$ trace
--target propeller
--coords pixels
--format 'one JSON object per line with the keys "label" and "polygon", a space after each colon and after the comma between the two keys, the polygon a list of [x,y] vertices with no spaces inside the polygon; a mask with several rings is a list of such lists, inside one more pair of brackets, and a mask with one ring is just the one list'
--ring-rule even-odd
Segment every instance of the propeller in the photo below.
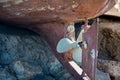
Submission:
{"label": "propeller", "polygon": [[84,31],[83,29],[82,29],[78,36],[77,40],[75,41],[73,41],[68,38],[63,38],[58,42],[57,47],[56,49],[58,53],[64,53],[70,50],[72,50],[72,57],[74,61],[81,64],[82,62],[82,50],[78,43],[81,42],[82,42],[82,35]]}

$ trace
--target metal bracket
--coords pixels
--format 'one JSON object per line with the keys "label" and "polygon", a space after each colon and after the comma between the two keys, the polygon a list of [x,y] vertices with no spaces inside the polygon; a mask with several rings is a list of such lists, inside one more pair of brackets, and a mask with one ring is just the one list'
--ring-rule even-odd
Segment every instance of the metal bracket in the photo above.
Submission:
{"label": "metal bracket", "polygon": [[[83,66],[82,67],[84,72],[88,75],[91,80],[96,80],[96,76],[95,78],[96,74],[97,61],[98,49],[97,51],[98,46],[97,48],[98,40],[98,22],[97,19],[85,33],[83,33],[83,42],[86,42],[87,44],[87,48],[85,47],[82,48],[83,52],[83,60],[82,58],[83,64],[82,63]],[[85,24],[83,28],[86,28],[86,26]],[[85,46],[84,44],[83,46]]]}
{"label": "metal bracket", "polygon": [[[97,54],[98,50],[97,52],[98,37],[98,22],[96,19],[93,24],[91,26],[87,25],[87,22],[86,24],[82,26],[82,29],[79,36],[80,39],[78,40],[82,41],[82,68],[78,65],[80,64],[75,63],[74,60],[70,61],[69,62],[69,63],[71,66],[76,72],[76,74],[79,74],[77,75],[81,76],[81,78],[75,77],[76,80],[96,80],[96,74],[97,60],[97,56],[98,52]],[[72,33],[74,29],[73,28],[73,24],[72,26],[68,26],[68,29],[69,33]],[[75,73],[71,73],[74,74],[75,74]]]}
{"label": "metal bracket", "polygon": [[[66,34],[67,28],[67,24],[64,24],[64,25],[60,23],[53,23],[43,24],[42,27],[39,27],[39,33],[42,34],[50,46],[51,50],[52,48],[53,53],[56,57],[61,63],[68,71],[68,72],[72,74],[75,79],[76,80],[96,80],[95,77],[96,70],[97,56],[97,40],[98,34],[97,19],[86,32],[86,29],[85,31],[87,25],[83,25],[83,29],[85,30],[83,34],[82,36],[82,40],[84,44],[82,46],[82,67],[81,67],[70,58],[72,58],[71,54],[72,52],[71,50],[67,52],[64,54],[59,54],[56,50],[56,46],[59,40],[64,37],[65,32]],[[71,40],[75,40],[74,32],[69,32],[71,33],[67,34],[70,39],[71,37]],[[74,30],[69,30],[72,31]],[[48,26],[49,24],[49,28]],[[55,26],[57,27],[54,27]]]}

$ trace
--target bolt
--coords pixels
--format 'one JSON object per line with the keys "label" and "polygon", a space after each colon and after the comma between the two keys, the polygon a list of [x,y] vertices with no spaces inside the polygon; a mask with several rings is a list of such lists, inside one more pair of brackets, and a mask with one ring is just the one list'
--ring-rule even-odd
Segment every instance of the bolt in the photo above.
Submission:
{"label": "bolt", "polygon": [[91,51],[91,55],[94,60],[95,58],[95,50],[93,48]]}
{"label": "bolt", "polygon": [[83,45],[86,50],[88,45],[86,41],[83,41]]}
{"label": "bolt", "polygon": [[75,31],[74,24],[72,23],[68,26],[67,31],[70,32],[74,32]]}

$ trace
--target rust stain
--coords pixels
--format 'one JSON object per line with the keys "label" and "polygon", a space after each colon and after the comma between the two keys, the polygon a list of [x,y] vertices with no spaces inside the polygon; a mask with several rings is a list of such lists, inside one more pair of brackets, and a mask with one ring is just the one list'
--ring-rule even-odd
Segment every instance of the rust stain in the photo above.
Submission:
{"label": "rust stain", "polygon": [[[114,4],[114,0],[50,0],[52,1],[44,0],[0,0],[0,18],[1,18],[5,19],[1,16],[6,16],[5,12],[6,13],[9,15],[13,15],[5,18],[7,19],[11,19],[9,20],[17,19],[18,17],[22,20],[20,22],[24,21],[24,19],[29,18],[25,15],[34,14],[32,15],[28,17],[31,18],[36,20],[37,17],[40,18],[42,17],[43,20],[47,20],[48,19],[48,15],[51,15],[52,16],[49,16],[49,20],[51,21],[56,18],[55,17],[57,14],[57,18],[58,16],[60,20],[70,22],[76,22],[82,20],[86,17],[89,19],[100,15],[104,13],[104,12],[108,10],[108,6],[109,7],[111,8]],[[35,17],[35,15],[38,10],[39,12],[39,16],[38,13]],[[106,4],[107,1],[111,3]],[[102,11],[99,14],[98,12],[101,10]],[[55,14],[53,15],[50,14],[53,13]],[[103,8],[104,6],[106,8],[104,9]],[[102,10],[100,9],[102,9],[104,10]],[[41,22],[40,20],[39,22]]]}
{"label": "rust stain", "polygon": [[[64,37],[65,32],[66,32],[65,28],[67,28],[68,22],[74,22],[78,21],[83,20],[86,18],[90,19],[98,16],[109,10],[114,4],[114,0],[0,0],[0,19],[12,21],[18,23],[30,25],[25,27],[27,28],[37,32],[43,36],[46,40],[50,46],[53,51],[53,53],[69,72],[74,76],[76,80],[83,80],[84,74],[83,72],[83,75],[78,74],[78,73],[69,63],[69,62],[72,58],[71,57],[71,52],[67,52],[66,55],[62,55],[57,53],[56,50],[56,46],[59,40]],[[89,41],[88,50],[86,51],[83,47],[83,60],[83,66],[84,70],[92,80],[95,80],[95,76],[96,60],[96,55],[94,61],[90,53],[93,48],[95,51],[95,53],[97,53],[97,27],[95,23],[91,29],[86,32],[83,37],[85,41],[86,40]],[[74,33],[70,34],[71,39],[74,35]],[[93,72],[93,74],[90,73]]]}
{"label": "rust stain", "polygon": [[13,3],[15,4],[19,4],[24,2],[24,0],[14,0]]}

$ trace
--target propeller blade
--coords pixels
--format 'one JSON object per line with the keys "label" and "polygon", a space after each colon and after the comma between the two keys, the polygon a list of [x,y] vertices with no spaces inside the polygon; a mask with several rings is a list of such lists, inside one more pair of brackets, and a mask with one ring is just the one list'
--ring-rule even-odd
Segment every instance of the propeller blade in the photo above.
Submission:
{"label": "propeller blade", "polygon": [[57,47],[57,49],[56,49],[58,53],[63,53],[68,51],[73,48],[73,44],[74,42],[67,38],[63,38],[58,42]]}
{"label": "propeller blade", "polygon": [[80,42],[82,42],[82,34],[84,33],[84,29],[82,29],[79,34],[77,40],[78,44]]}
{"label": "propeller blade", "polygon": [[75,48],[74,47],[72,56],[74,61],[81,65],[82,61],[82,50],[79,46],[79,48]]}

